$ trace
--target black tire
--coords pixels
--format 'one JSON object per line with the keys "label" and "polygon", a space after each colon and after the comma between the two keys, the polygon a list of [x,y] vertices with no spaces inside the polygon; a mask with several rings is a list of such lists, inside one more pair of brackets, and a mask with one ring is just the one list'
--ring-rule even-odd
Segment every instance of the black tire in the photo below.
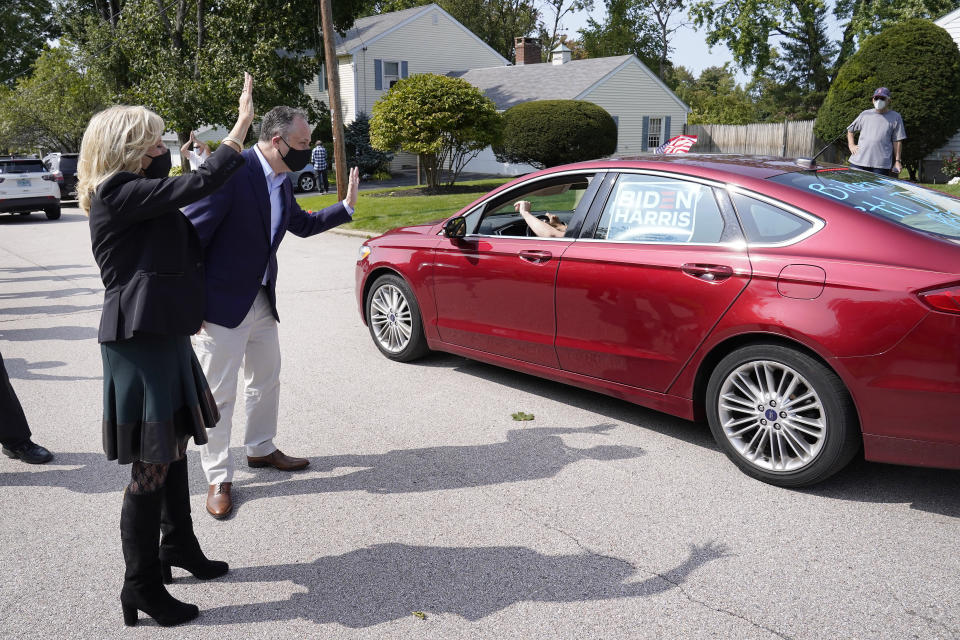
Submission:
{"label": "black tire", "polygon": [[49,207],[44,210],[47,219],[52,220],[58,220],[61,216],[61,207],[58,205],[54,207]]}
{"label": "black tire", "polygon": [[374,343],[384,356],[393,360],[407,362],[423,357],[429,350],[424,334],[419,306],[410,287],[400,276],[388,274],[379,277],[368,290],[365,302],[365,310],[369,331]]}
{"label": "black tire", "polygon": [[726,356],[711,373],[706,392],[705,407],[711,431],[720,448],[746,474],[764,482],[781,487],[801,487],[821,482],[844,468],[861,447],[862,439],[854,405],[846,388],[837,374],[817,360],[802,352],[779,345],[759,344],[741,348]]}
{"label": "black tire", "polygon": [[316,188],[317,180],[311,173],[303,173],[298,180],[298,187],[300,191],[305,192],[314,191]]}

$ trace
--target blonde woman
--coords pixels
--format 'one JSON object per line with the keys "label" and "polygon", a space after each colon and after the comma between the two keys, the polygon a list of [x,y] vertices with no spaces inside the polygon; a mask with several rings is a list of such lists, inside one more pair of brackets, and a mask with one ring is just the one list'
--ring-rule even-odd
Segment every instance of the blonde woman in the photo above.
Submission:
{"label": "blonde woman", "polygon": [[218,413],[189,339],[200,328],[204,310],[204,297],[201,248],[193,227],[178,209],[212,193],[245,163],[239,153],[254,115],[251,76],[245,75],[237,122],[218,150],[196,171],[180,177],[169,177],[170,153],[161,140],[164,124],[159,116],[143,107],[115,106],[93,116],[84,134],[78,165],[78,192],[80,205],[89,216],[93,252],[106,290],[99,332],[104,372],[103,442],[107,457],[132,466],[131,481],[124,494],[121,516],[121,542],[126,568],[120,598],[125,625],[135,626],[140,610],[165,627],[197,618],[199,608],[172,598],[163,584],[172,582],[171,566],[182,567],[201,580],[225,575],[228,563],[207,560],[194,534],[190,512],[185,448],[191,436],[198,445],[207,442],[206,429],[216,425]]}

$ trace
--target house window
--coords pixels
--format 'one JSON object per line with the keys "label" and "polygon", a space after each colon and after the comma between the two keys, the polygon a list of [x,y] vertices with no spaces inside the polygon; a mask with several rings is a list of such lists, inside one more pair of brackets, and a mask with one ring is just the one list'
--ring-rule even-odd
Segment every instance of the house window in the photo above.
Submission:
{"label": "house window", "polygon": [[393,87],[400,78],[400,64],[396,61],[383,61],[383,83],[388,89]]}
{"label": "house window", "polygon": [[649,123],[647,145],[648,148],[654,149],[660,145],[662,141],[662,131],[663,119],[659,117],[649,117]]}

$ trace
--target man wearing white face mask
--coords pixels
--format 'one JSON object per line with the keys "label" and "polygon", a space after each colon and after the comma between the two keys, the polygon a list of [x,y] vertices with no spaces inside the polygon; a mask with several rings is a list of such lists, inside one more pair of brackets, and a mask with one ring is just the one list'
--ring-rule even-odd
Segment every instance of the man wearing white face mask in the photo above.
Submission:
{"label": "man wearing white face mask", "polygon": [[[879,87],[873,94],[873,109],[863,110],[847,128],[848,147],[851,153],[850,162],[851,167],[865,170],[884,175],[898,176],[902,168],[901,160],[902,140],[907,138],[901,115],[890,109],[890,90],[885,87]],[[854,131],[860,131],[859,141],[855,144]]]}

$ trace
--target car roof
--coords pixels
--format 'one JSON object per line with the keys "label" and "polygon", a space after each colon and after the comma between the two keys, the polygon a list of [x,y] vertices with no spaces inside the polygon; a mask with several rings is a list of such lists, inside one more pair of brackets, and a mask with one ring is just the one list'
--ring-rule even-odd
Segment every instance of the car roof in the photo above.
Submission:
{"label": "car roof", "polygon": [[[622,157],[617,157],[601,160],[584,162],[552,168],[551,171],[576,168],[607,169],[638,169],[674,171],[697,176],[725,181],[733,177],[744,177],[756,179],[764,179],[780,174],[808,170],[798,165],[794,159],[772,156],[762,156],[735,154],[671,154]],[[831,168],[839,165],[825,164],[818,164],[816,168]]]}

